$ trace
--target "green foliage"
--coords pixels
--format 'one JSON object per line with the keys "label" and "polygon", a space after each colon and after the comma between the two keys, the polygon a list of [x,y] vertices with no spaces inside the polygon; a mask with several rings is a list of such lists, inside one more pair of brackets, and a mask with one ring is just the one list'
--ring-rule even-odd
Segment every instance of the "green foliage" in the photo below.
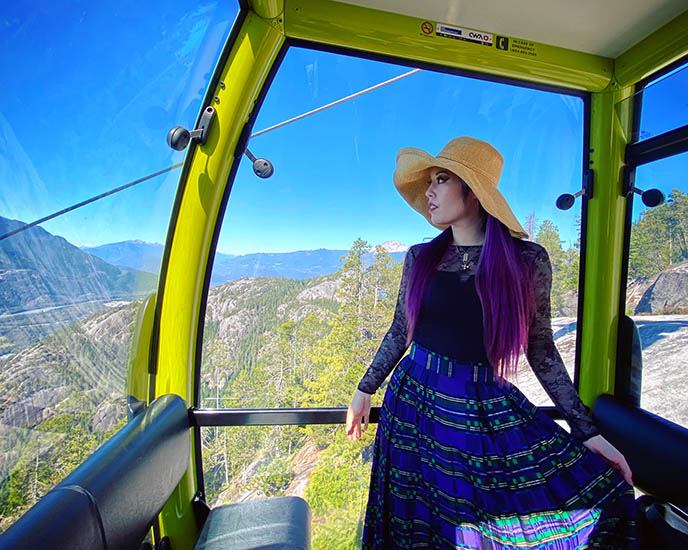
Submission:
{"label": "green foliage", "polygon": [[[265,278],[237,281],[212,290],[220,306],[232,311],[205,319],[201,391],[203,406],[249,408],[345,406],[391,322],[402,269],[381,246],[375,249],[373,262],[368,266],[363,257],[372,250],[368,243],[358,238],[345,256],[342,269],[334,274],[305,281]],[[369,456],[375,429],[370,428],[360,443],[347,442],[341,426],[260,426],[228,428],[202,428],[201,435],[206,491],[211,502],[231,499],[249,489],[270,497],[291,490],[298,468],[318,454],[318,460],[309,477],[305,495],[314,512],[313,550],[358,548],[370,474]],[[53,416],[38,422],[34,429],[20,430],[3,452],[12,458],[6,477],[0,483],[0,512],[4,519],[16,517],[70,472],[127,421],[123,418],[107,433],[92,432],[93,411],[101,403],[121,391],[127,356],[127,337],[106,342],[84,333],[79,323],[62,329],[45,340],[46,355],[55,360],[55,367],[39,379],[22,380],[22,393],[63,386],[76,390],[55,408]],[[688,195],[674,189],[667,204],[644,212],[633,226],[630,248],[629,277],[654,275],[673,264],[688,260]],[[566,294],[578,288],[579,241],[565,249],[556,225],[549,219],[539,224],[533,214],[526,223],[529,233],[548,251],[553,267],[552,315],[563,315]],[[124,314],[124,326],[130,327],[136,303],[87,318],[100,323],[107,315]],[[299,296],[324,284],[337,286],[336,295],[314,292],[308,299]],[[7,383],[2,387],[6,395],[12,395],[16,388]],[[105,365],[114,365],[111,372],[104,372]],[[382,390],[373,399],[379,405]]]}
{"label": "green foliage", "polygon": [[653,276],[661,272],[671,265],[688,260],[688,195],[675,188],[669,195],[665,204],[641,212],[639,219],[632,226],[629,250],[629,277]]}
{"label": "green foliage", "polygon": [[579,251],[577,247],[571,247],[564,251],[557,226],[550,220],[544,220],[540,225],[535,236],[535,241],[547,250],[552,266],[552,278],[551,307],[553,316],[565,315],[565,296],[568,291],[577,289],[579,273]]}
{"label": "green foliage", "polygon": [[[203,406],[249,408],[346,406],[391,322],[402,269],[381,246],[375,249],[373,262],[368,266],[363,258],[372,248],[359,238],[345,256],[342,269],[335,274],[306,281],[268,278],[239,281],[214,289],[223,308],[232,303],[238,329],[227,337],[227,314],[205,319],[201,393]],[[360,443],[347,442],[341,426],[259,426],[228,428],[202,428],[201,435],[206,491],[210,501],[227,501],[250,489],[268,497],[291,491],[299,464],[309,460],[304,455],[320,453],[309,478],[305,494],[314,512],[313,550],[358,548],[370,474],[369,456],[375,428],[368,429]],[[45,340],[54,357],[61,358],[47,382],[23,381],[31,391],[64,384],[77,390],[61,403],[53,416],[16,436],[14,464],[0,484],[0,511],[4,519],[18,515],[58,482],[126,422],[124,418],[108,433],[93,433],[91,426],[93,410],[113,390],[112,379],[101,376],[103,364],[125,364],[127,346],[105,345],[74,327],[67,327]],[[666,205],[647,211],[632,228],[629,276],[650,275],[688,258],[686,243],[688,196],[675,189]],[[578,288],[579,241],[565,249],[556,225],[549,219],[538,225],[534,216],[530,216],[527,230],[547,249],[553,266],[552,315],[562,315],[566,293]],[[315,292],[307,300],[298,296],[325,283],[337,285],[336,295]],[[379,405],[382,390],[373,399]]]}
{"label": "green foliage", "polygon": [[90,427],[91,417],[89,413],[83,411],[78,414],[63,414],[48,418],[26,434],[27,438],[21,444],[21,455],[10,472],[8,477],[0,483],[0,510],[3,518],[12,518],[18,516],[77,467],[124,424],[125,418],[111,431],[106,433],[93,433]]}
{"label": "green foliage", "polygon": [[[639,218],[632,226],[629,253],[628,278],[649,277],[657,275],[671,266],[688,260],[688,195],[675,188],[669,195],[666,204],[642,211]],[[535,241],[545,247],[550,257],[553,273],[551,301],[553,315],[562,315],[564,311],[566,293],[578,287],[580,261],[579,256],[580,228],[579,224],[578,239],[574,246],[564,250],[557,226],[550,220],[545,220],[537,227],[532,214],[528,219],[529,231],[535,232]]]}
{"label": "green foliage", "polygon": [[[337,274],[302,282],[299,287],[283,283],[281,287],[266,288],[244,300],[249,306],[256,295],[281,297],[270,307],[261,306],[260,313],[264,318],[247,329],[236,343],[218,342],[222,321],[214,320],[217,328],[205,333],[204,396],[212,402],[216,400],[227,406],[246,408],[271,407],[327,407],[347,405],[359,380],[391,322],[402,269],[380,246],[375,251],[373,262],[367,266],[363,256],[372,249],[365,241],[357,239],[345,258],[342,269]],[[306,496],[315,511],[313,548],[357,548],[371,466],[362,459],[362,450],[373,444],[374,428],[369,429],[363,442],[353,443],[346,440],[341,426],[276,427],[208,428],[202,431],[206,490],[211,503],[224,502],[247,490],[255,490],[264,495],[282,494],[294,480],[294,471],[309,453],[321,453],[307,485]],[[337,283],[335,299],[314,294],[300,314],[303,303],[295,298],[304,289],[315,288],[322,283]],[[256,346],[250,367],[240,361],[235,351],[247,347],[247,341]],[[276,280],[264,280],[265,285],[276,285]]]}
{"label": "green foliage", "polygon": [[343,427],[339,426],[336,430],[330,445],[323,453],[317,466],[312,473],[306,496],[315,514],[322,515],[329,513],[332,509],[337,508],[347,507],[354,503],[358,504],[361,496],[366,497],[370,473],[370,465],[363,462],[362,451],[373,443],[374,435],[374,428],[364,433],[364,437],[356,443],[348,441]]}
{"label": "green foliage", "polygon": [[368,490],[371,463],[363,460],[364,451],[372,445],[374,437],[373,430],[368,430],[359,442],[354,443],[347,441],[343,428],[339,427],[336,432],[332,443],[323,454],[317,466],[312,473],[308,487],[304,496],[311,506],[316,518],[312,546],[314,550],[341,550],[359,548]]}
{"label": "green foliage", "polygon": [[293,479],[294,475],[290,468],[289,462],[283,458],[277,458],[270,461],[268,465],[261,467],[255,476],[252,485],[261,491],[261,493],[268,497],[278,496],[282,496],[290,483]]}
{"label": "green foliage", "polygon": [[[4,406],[13,411],[12,428],[5,430],[1,440],[3,459],[0,483],[0,529],[3,529],[70,473],[125,423],[123,389],[129,343],[136,309],[141,303],[130,303],[94,313],[76,322],[70,323],[21,354],[7,360],[16,364],[28,359],[30,368],[22,367],[22,376],[8,376],[0,382],[0,393],[6,397]],[[109,432],[94,431],[93,424],[96,412],[102,404],[102,418],[117,422]],[[33,408],[34,400],[26,398],[41,391],[36,401],[48,400],[49,405],[42,410]],[[0,362],[0,371],[11,373],[8,362]]]}

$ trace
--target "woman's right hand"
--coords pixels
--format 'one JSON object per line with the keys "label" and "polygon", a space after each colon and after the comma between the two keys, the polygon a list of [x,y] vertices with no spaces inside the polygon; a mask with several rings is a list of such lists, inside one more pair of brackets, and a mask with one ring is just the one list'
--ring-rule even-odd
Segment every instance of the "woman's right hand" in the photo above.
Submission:
{"label": "woman's right hand", "polygon": [[360,391],[356,390],[351,403],[348,408],[346,420],[346,428],[347,438],[351,441],[355,441],[361,438],[362,421],[363,423],[363,430],[367,429],[369,421],[369,417],[371,406],[371,395]]}

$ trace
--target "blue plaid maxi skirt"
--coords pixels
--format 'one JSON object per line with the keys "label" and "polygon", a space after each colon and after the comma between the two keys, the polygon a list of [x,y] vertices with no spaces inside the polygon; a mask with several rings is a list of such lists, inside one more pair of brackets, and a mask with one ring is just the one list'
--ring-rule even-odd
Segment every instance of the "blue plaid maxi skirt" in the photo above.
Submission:
{"label": "blue plaid maxi skirt", "polygon": [[508,550],[529,549],[636,548],[638,544],[633,491],[620,475],[538,409],[511,383],[494,379],[491,365],[461,364],[413,344],[409,355],[398,365],[387,388],[377,430],[362,545],[363,549],[432,548]]}

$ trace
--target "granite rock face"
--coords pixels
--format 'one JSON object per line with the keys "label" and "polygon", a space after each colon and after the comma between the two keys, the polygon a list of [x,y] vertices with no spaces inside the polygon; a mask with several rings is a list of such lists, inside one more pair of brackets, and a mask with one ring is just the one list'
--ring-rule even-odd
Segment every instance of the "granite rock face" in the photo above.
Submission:
{"label": "granite rock face", "polygon": [[[642,346],[642,358],[641,407],[681,426],[688,427],[688,400],[685,395],[688,384],[688,315],[641,315],[633,318],[638,328]],[[576,331],[576,319],[572,317],[552,318],[553,334],[556,346],[562,357],[570,377],[574,378]],[[519,372],[518,377],[513,381],[531,402],[539,406],[552,406],[553,404],[536,378],[523,356],[518,366]]]}
{"label": "granite rock face", "polygon": [[683,263],[678,265],[673,269],[662,272],[643,294],[635,310],[636,314],[688,313],[688,268],[688,263]]}

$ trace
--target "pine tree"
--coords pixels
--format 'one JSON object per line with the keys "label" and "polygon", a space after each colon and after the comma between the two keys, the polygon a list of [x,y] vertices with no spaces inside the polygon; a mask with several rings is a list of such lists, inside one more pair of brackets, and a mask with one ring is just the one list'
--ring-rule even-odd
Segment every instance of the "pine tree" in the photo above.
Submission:
{"label": "pine tree", "polygon": [[552,280],[551,303],[552,312],[553,316],[559,315],[563,314],[564,300],[564,293],[567,288],[567,256],[562,247],[562,241],[559,235],[558,229],[554,223],[550,220],[544,220],[538,230],[535,241],[541,245],[547,250],[552,266]]}

